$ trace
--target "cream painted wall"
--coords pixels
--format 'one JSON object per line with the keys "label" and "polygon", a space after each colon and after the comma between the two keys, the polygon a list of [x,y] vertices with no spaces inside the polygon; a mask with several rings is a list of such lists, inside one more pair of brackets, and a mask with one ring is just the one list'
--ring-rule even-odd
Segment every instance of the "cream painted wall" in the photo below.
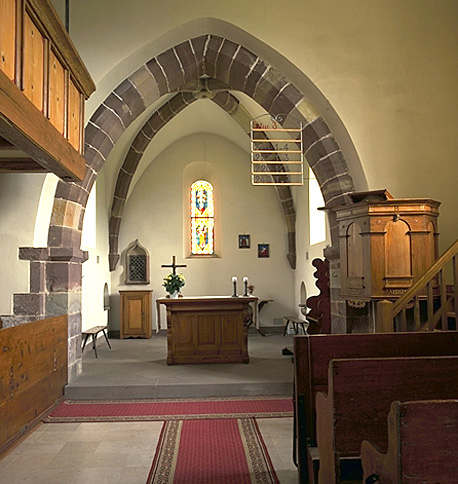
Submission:
{"label": "cream painted wall", "polygon": [[328,226],[327,229],[327,240],[321,243],[310,245],[309,236],[309,211],[308,184],[306,179],[302,187],[293,187],[293,196],[295,201],[297,221],[296,225],[297,229],[297,262],[295,274],[295,289],[296,307],[294,313],[303,319],[299,304],[306,302],[301,297],[301,285],[304,284],[306,291],[306,298],[318,294],[319,291],[315,284],[316,280],[313,274],[316,270],[311,263],[316,258],[323,259],[323,249],[330,244]]}
{"label": "cream painted wall", "polygon": [[[2,277],[0,277],[0,314],[8,315],[12,314],[12,295],[18,293],[27,293],[29,289],[29,261],[18,260],[18,247],[34,247],[35,224],[41,192],[46,175],[40,174],[9,174],[1,173],[0,178],[0,245],[2,249]],[[47,231],[49,224],[48,219],[48,226],[42,228]]]}
{"label": "cream painted wall", "polygon": [[37,214],[35,222],[34,238],[33,247],[46,247],[48,243],[48,234],[56,187],[59,179],[56,175],[50,173],[45,177],[41,191]]}
{"label": "cream painted wall", "polygon": [[108,310],[104,310],[104,286],[106,282],[110,287],[111,279],[108,264],[108,214],[104,190],[103,176],[92,188],[86,210],[83,226],[83,232],[82,249],[88,251],[88,260],[82,265],[82,330],[95,326],[108,324]]}
{"label": "cream painted wall", "polygon": [[[159,266],[170,263],[173,254],[177,256],[177,261],[188,265],[182,271],[186,278],[186,285],[183,290],[183,295],[229,295],[231,291],[231,277],[237,275],[241,292],[241,280],[246,275],[255,286],[255,295],[261,298],[270,298],[276,300],[262,311],[261,325],[273,325],[273,321],[294,310],[294,274],[286,259],[286,237],[280,204],[271,187],[255,187],[251,186],[249,156],[243,149],[225,139],[208,133],[202,133],[189,136],[171,145],[156,158],[145,171],[126,203],[120,234],[121,264],[113,274],[111,287],[113,306],[110,317],[110,329],[117,329],[119,318],[119,289],[133,289],[124,284],[124,251],[136,238],[150,252],[151,284],[147,286],[137,286],[138,289],[148,288],[153,290],[153,300],[166,294],[162,286],[162,279],[170,271]],[[187,241],[183,234],[183,223],[187,215],[183,208],[183,172],[188,179],[190,163],[196,177],[206,176],[219,190],[216,196],[220,198],[218,217],[222,218],[222,233],[215,235],[222,238],[220,257],[208,259],[185,259]],[[257,254],[257,243],[270,243],[271,256],[267,259],[258,259]],[[251,234],[251,249],[238,249],[238,234]],[[209,162],[214,169],[205,169],[205,164],[196,162]]]}
{"label": "cream painted wall", "polygon": [[[165,4],[148,0],[124,1],[100,0],[96,2],[81,0],[71,4],[71,35],[82,57],[98,84],[98,90],[89,103],[89,112],[93,111],[112,89],[143,62],[171,45],[188,37],[210,31],[240,41],[277,65],[312,101],[334,129],[355,177],[356,190],[386,188],[396,197],[431,197],[442,201],[440,224],[442,250],[458,236],[455,220],[458,207],[453,174],[458,152],[456,129],[458,122],[458,65],[451,57],[458,48],[456,29],[458,18],[458,3],[454,0],[404,0],[347,0],[290,0],[280,9],[277,1],[245,2],[238,0],[228,2],[171,0]],[[318,88],[326,102],[321,104],[312,87]],[[364,173],[354,169],[360,159]],[[231,24],[241,30],[230,29]]]}

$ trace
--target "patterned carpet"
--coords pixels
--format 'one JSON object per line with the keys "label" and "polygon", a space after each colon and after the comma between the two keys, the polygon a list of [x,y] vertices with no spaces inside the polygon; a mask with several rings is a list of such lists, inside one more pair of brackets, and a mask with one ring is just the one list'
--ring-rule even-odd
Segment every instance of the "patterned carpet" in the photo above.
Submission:
{"label": "patterned carpet", "polygon": [[42,420],[46,423],[81,422],[169,420],[202,419],[220,419],[262,417],[291,417],[293,413],[293,404],[291,398],[273,397],[249,397],[245,398],[230,398],[159,400],[79,401],[64,400]]}
{"label": "patterned carpet", "polygon": [[280,484],[272,465],[255,419],[251,418],[239,419],[168,420],[164,423],[151,470],[146,484]]}

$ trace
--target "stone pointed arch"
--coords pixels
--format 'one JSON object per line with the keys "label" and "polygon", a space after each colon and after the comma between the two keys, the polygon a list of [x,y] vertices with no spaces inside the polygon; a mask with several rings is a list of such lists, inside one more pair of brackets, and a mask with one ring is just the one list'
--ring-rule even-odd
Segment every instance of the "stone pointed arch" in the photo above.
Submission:
{"label": "stone pointed arch", "polygon": [[[114,271],[120,258],[118,242],[123,210],[133,176],[138,165],[146,149],[160,129],[177,114],[197,99],[189,93],[181,93],[176,95],[155,112],[151,116],[139,131],[132,143],[118,173],[112,204],[109,225],[109,265],[110,271]],[[296,214],[290,186],[277,186],[276,189],[283,211],[288,244],[287,258],[292,268],[296,268]],[[240,101],[227,91],[220,91],[211,100],[231,116],[237,114]],[[236,121],[242,126],[242,121],[238,118]]]}
{"label": "stone pointed arch", "polygon": [[[117,141],[134,120],[164,95],[181,91],[204,75],[227,84],[231,90],[241,91],[253,99],[270,114],[289,114],[304,121],[304,153],[319,182],[325,201],[337,204],[346,202],[348,193],[355,190],[344,156],[326,121],[305,98],[306,92],[302,92],[273,65],[240,43],[218,35],[206,34],[184,40],[149,60],[122,81],[108,96],[93,114],[85,129],[85,147],[86,171],[84,179],[76,184],[58,181],[48,234],[48,248],[20,248],[20,258],[30,261],[30,294],[15,295],[15,314],[40,317],[69,313],[69,376],[77,374],[82,367],[79,347],[81,328],[81,266],[87,256],[80,248],[84,213],[90,192],[99,172]],[[337,224],[331,213],[330,220],[333,247],[329,254],[333,253],[335,268],[339,267]],[[156,123],[167,122],[174,110],[173,103],[166,103]],[[286,207],[293,202],[287,192],[283,189],[278,192]],[[287,226],[292,228],[295,224],[292,210],[287,209]],[[331,294],[333,303],[339,300],[337,287]],[[308,81],[309,86],[316,92],[316,88]]]}
{"label": "stone pointed arch", "polygon": [[[211,34],[195,37],[170,48],[153,58],[123,81],[106,99],[92,116],[85,130],[85,155],[87,166],[84,180],[76,184],[58,183],[48,239],[49,246],[57,247],[80,244],[82,221],[89,193],[100,169],[117,141],[130,124],[154,102],[164,95],[179,91],[203,75],[225,82],[231,89],[240,91],[251,97],[271,115],[290,114],[304,121],[304,153],[309,164],[314,171],[326,202],[344,201],[348,193],[355,190],[343,155],[327,124],[319,115],[304,116],[303,112],[314,113],[307,105],[304,95],[281,74],[277,69],[243,46],[231,40]],[[172,105],[168,102],[157,120],[159,124],[173,115]],[[334,227],[332,227],[333,242],[337,243]]]}

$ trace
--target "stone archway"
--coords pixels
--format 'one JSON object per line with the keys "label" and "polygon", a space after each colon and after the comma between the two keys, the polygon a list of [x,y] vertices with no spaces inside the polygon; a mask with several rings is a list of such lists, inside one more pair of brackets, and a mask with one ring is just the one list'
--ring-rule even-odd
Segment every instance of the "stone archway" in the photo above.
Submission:
{"label": "stone archway", "polygon": [[[212,34],[195,37],[170,48],[148,61],[122,82],[105,100],[94,113],[85,130],[85,146],[86,174],[84,180],[78,183],[59,182],[56,190],[48,237],[48,247],[40,252],[23,250],[22,258],[31,260],[38,272],[30,277],[39,280],[35,285],[38,293],[27,295],[40,301],[40,307],[33,310],[36,316],[68,313],[70,318],[69,337],[69,360],[70,374],[77,374],[80,368],[81,292],[81,265],[86,256],[80,249],[83,218],[89,194],[99,171],[116,143],[129,125],[153,103],[165,95],[179,92],[204,75],[228,84],[228,89],[242,92],[258,103],[264,110],[272,115],[285,114],[304,120],[304,154],[318,181],[326,203],[345,203],[349,192],[355,189],[344,157],[328,125],[322,117],[314,113],[305,97],[280,71],[240,44]],[[152,134],[174,116],[174,103],[170,102],[163,105],[155,118],[148,123]],[[335,221],[331,213],[330,220],[333,249],[328,253],[334,257],[330,264],[338,268],[338,236]],[[118,220],[112,219],[111,223],[117,224]],[[338,301],[336,292],[333,300]],[[143,132],[138,136],[148,136]]]}

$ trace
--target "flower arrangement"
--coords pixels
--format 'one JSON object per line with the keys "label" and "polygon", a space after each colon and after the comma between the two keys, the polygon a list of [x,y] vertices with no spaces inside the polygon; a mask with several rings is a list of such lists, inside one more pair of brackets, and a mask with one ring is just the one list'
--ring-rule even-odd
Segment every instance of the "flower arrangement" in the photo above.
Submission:
{"label": "flower arrangement", "polygon": [[185,279],[183,275],[184,274],[174,274],[172,273],[167,276],[162,280],[164,281],[162,285],[169,294],[171,294],[175,292],[180,292],[181,286],[182,288],[185,284]]}

